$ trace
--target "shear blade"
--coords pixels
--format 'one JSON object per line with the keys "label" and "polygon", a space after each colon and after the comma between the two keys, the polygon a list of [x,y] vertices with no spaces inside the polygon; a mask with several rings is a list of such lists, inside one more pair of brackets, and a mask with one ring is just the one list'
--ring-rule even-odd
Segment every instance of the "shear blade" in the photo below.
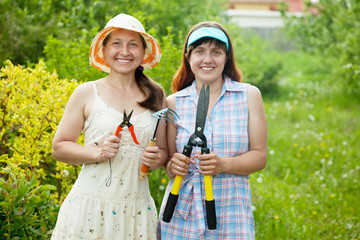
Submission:
{"label": "shear blade", "polygon": [[203,85],[200,92],[198,102],[196,119],[195,132],[203,132],[205,125],[208,108],[209,102],[209,97],[210,93],[209,86],[206,87],[206,90],[204,83]]}

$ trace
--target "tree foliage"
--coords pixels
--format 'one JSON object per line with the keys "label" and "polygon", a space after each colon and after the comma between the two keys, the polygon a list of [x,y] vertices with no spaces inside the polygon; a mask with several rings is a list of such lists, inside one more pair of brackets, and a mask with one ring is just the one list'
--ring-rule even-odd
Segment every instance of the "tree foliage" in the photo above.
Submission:
{"label": "tree foliage", "polygon": [[[86,33],[89,31],[93,33],[104,27],[107,21],[111,18],[120,13],[125,13],[136,16],[144,25],[145,29],[152,31],[155,37],[166,36],[168,32],[168,26],[172,26],[176,37],[175,42],[178,43],[182,41],[182,36],[177,34],[180,32],[184,34],[188,31],[188,27],[200,21],[208,20],[215,16],[221,14],[221,0],[194,1],[192,0],[174,1],[160,0],[155,1],[141,0],[116,0],[112,1],[96,0],[32,0],[26,1],[14,0],[2,0],[0,3],[0,32],[1,39],[0,44],[0,65],[8,58],[15,64],[24,64],[28,62],[36,63],[42,57],[44,57],[43,50],[48,36],[52,36],[63,41],[67,45],[82,39],[90,45],[91,41],[95,35]],[[83,39],[84,35],[88,38]]]}
{"label": "tree foliage", "polygon": [[295,38],[300,44],[304,50],[315,53],[319,53],[324,56],[329,57],[334,57],[338,59],[340,64],[338,69],[336,79],[342,81],[349,92],[358,92],[360,88],[360,1],[356,0],[320,0],[317,4],[313,4],[310,0],[305,2],[307,7],[303,16],[299,17],[287,17],[287,28],[291,36]]}

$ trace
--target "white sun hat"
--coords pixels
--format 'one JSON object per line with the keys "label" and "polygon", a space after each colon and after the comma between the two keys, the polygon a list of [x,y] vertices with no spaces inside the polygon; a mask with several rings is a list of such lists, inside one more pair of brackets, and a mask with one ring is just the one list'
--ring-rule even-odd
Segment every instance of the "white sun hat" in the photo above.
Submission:
{"label": "white sun hat", "polygon": [[103,41],[109,33],[115,30],[120,29],[125,29],[137,32],[142,35],[146,42],[146,46],[145,55],[143,60],[141,64],[145,69],[150,69],[156,66],[159,62],[161,58],[161,51],[160,46],[156,39],[150,35],[146,33],[144,28],[142,24],[136,18],[126,14],[119,14],[108,22],[103,30],[100,31],[95,37],[91,45],[90,52],[89,56],[90,64],[91,65],[100,70],[105,72],[110,73],[110,68],[105,59],[103,55]]}

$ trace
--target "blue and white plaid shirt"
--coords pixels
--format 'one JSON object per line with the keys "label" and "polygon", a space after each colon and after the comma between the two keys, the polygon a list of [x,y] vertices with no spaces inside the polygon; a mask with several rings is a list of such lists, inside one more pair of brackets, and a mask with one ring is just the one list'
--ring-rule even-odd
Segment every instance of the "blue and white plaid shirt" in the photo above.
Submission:
{"label": "blue and white plaid shirt", "polygon": [[[179,193],[179,197],[172,220],[168,223],[162,222],[162,216],[168,196],[173,184],[173,180],[168,184],[160,212],[158,230],[158,238],[171,240],[182,239],[217,239],[255,239],[254,221],[251,206],[251,191],[249,183],[249,177],[227,173],[223,173],[213,176],[213,191],[216,209],[217,223],[217,230],[208,230],[206,221],[204,180],[199,171],[198,163],[192,165],[187,176],[183,179]],[[248,151],[249,144],[248,137],[248,112],[247,91],[249,84],[236,82],[225,76],[222,91],[209,116],[206,120],[204,133],[206,137],[210,151],[222,157],[236,156]],[[176,98],[176,111],[180,118],[175,123],[177,130],[176,146],[178,152],[182,152],[183,148],[187,143],[189,138],[194,131],[196,118],[198,95],[195,80],[192,85],[175,94]],[[192,151],[193,156],[202,150],[198,147],[194,147]]]}

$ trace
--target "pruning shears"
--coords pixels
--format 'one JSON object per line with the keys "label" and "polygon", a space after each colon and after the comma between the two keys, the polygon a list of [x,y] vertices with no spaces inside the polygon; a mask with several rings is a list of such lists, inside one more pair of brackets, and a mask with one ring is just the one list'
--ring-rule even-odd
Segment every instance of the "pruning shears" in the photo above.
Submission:
{"label": "pruning shears", "polygon": [[[203,85],[200,92],[197,109],[196,122],[195,127],[195,131],[190,137],[188,141],[187,145],[185,145],[182,153],[188,157],[190,157],[192,150],[192,148],[197,146],[201,147],[201,154],[208,154],[211,152],[207,146],[207,140],[204,134],[204,130],[208,109],[210,93],[209,86],[206,87]],[[213,196],[212,181],[211,175],[204,175],[205,190],[206,198],[206,210],[208,229],[212,230],[216,228],[216,219],[215,204]],[[176,175],[173,186],[168,198],[165,208],[162,220],[165,222],[170,222],[179,196],[179,192],[181,184],[183,177]],[[195,140],[199,137],[200,141]]]}
{"label": "pruning shears", "polygon": [[[131,117],[133,112],[133,109],[128,116],[126,113],[126,111],[124,108],[123,119],[123,120],[116,129],[115,136],[119,136],[119,134],[123,129],[126,125],[127,126],[135,143],[135,144],[140,145],[140,144],[137,139],[134,131],[134,127],[130,122]],[[106,182],[106,186],[109,187],[111,184],[112,176],[112,172],[111,159],[109,158],[110,175]]]}
{"label": "pruning shears", "polygon": [[124,110],[123,116],[123,120],[119,125],[116,130],[115,135],[118,136],[121,131],[122,131],[125,126],[127,126],[130,132],[134,142],[136,143],[134,144],[140,145],[140,144],[137,139],[134,131],[134,127],[130,122],[131,117],[134,110],[131,111],[129,115],[126,114],[126,110]]}

